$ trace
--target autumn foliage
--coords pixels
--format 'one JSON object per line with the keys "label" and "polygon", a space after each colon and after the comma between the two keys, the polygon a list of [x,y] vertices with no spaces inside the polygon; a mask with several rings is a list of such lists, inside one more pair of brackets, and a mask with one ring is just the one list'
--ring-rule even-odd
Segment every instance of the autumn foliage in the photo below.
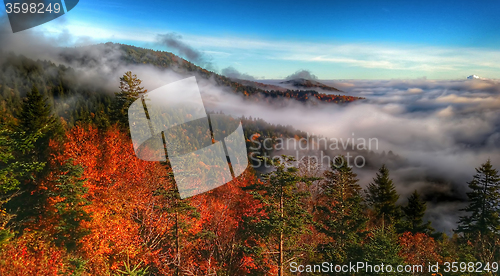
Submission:
{"label": "autumn foliage", "polygon": [[401,247],[400,255],[406,263],[411,264],[415,264],[424,265],[424,266],[430,262],[432,263],[441,262],[442,258],[439,253],[438,245],[432,237],[430,237],[423,233],[412,234],[411,232],[405,232],[399,239],[399,243]]}
{"label": "autumn foliage", "polygon": [[66,261],[65,258],[67,258],[64,251],[51,245],[50,242],[46,241],[44,238],[33,233],[28,233],[15,241],[4,246],[2,251],[0,251],[0,275],[24,276],[25,275],[40,275],[55,276],[71,272],[71,268],[65,265]]}
{"label": "autumn foliage", "polygon": [[[105,275],[116,272],[128,261],[133,264],[142,264],[160,275],[172,275],[174,268],[175,250],[172,234],[175,219],[168,211],[172,203],[158,192],[175,188],[168,176],[169,169],[166,165],[155,162],[142,161],[135,156],[129,137],[116,127],[101,131],[90,125],[75,126],[67,133],[63,144],[51,141],[51,166],[58,166],[67,161],[84,168],[82,177],[85,181],[84,187],[88,190],[83,197],[90,203],[83,208],[91,219],[82,223],[81,227],[89,231],[80,242],[78,252],[72,254],[85,260],[86,273],[90,275]],[[244,241],[241,225],[241,218],[254,210],[255,206],[250,195],[240,188],[256,180],[252,173],[246,173],[233,181],[211,192],[192,198],[188,203],[195,207],[200,216],[195,218],[180,213],[180,220],[187,225],[181,234],[183,271],[203,275],[221,269],[242,273],[254,266],[251,256],[247,256],[240,250],[235,250],[234,243]],[[8,261],[0,265],[3,269],[12,264],[19,265],[31,263],[33,267],[26,265],[24,271],[38,271],[33,275],[55,275],[65,269],[63,262],[65,251],[53,247],[49,247],[49,243],[39,239],[29,243],[40,242],[36,247],[28,247],[26,239],[31,236],[25,236],[2,251]],[[29,227],[50,232],[58,217],[54,215],[43,222]],[[40,188],[46,190],[55,189],[54,181],[55,175],[51,172]],[[48,200],[47,209],[54,209],[55,204],[64,199],[52,197]],[[46,270],[56,274],[47,274],[40,272]]]}
{"label": "autumn foliage", "polygon": [[[41,218],[25,225],[22,235],[7,241],[0,251],[0,275],[107,275],[120,274],[128,264],[145,269],[152,275],[263,275],[276,275],[280,269],[274,252],[266,252],[267,248],[273,248],[265,233],[266,221],[271,217],[263,210],[275,208],[257,199],[247,190],[256,184],[267,185],[250,170],[229,183],[209,192],[184,200],[175,197],[175,185],[170,174],[171,170],[166,163],[142,161],[135,156],[129,136],[117,126],[102,130],[92,125],[81,124],[66,131],[64,139],[50,142],[49,173],[41,180],[36,192],[47,196]],[[406,232],[400,235],[397,241],[398,251],[396,258],[401,258],[406,264],[424,264],[444,261],[437,242],[426,234]],[[295,243],[294,250],[304,250],[299,256],[303,261],[312,261],[322,258],[321,244],[335,244],[341,241],[338,237],[314,227],[312,223]],[[66,166],[81,168],[81,175],[71,181],[82,181],[84,192],[73,196],[72,202],[63,196],[60,178],[70,175],[70,170],[60,169]],[[77,232],[62,232],[65,211],[81,210],[76,217],[80,222]],[[305,198],[303,202],[309,210],[314,210],[326,202]],[[360,241],[359,247],[370,246],[370,235]],[[79,233],[78,240],[70,248],[67,240]],[[346,228],[342,231],[366,232],[365,227],[353,230]],[[333,225],[329,231],[337,231]],[[325,232],[332,237],[326,239]],[[75,201],[78,206],[72,206]]]}
{"label": "autumn foliage", "polygon": [[[461,217],[461,226],[451,239],[441,233],[436,233],[425,219],[426,203],[415,190],[405,207],[398,204],[399,194],[386,166],[382,166],[365,192],[351,167],[332,163],[329,168],[310,171],[304,161],[283,156],[284,163],[278,159],[266,160],[273,168],[265,173],[248,168],[244,173],[228,183],[210,191],[185,199],[180,198],[169,163],[142,161],[135,154],[124,117],[126,109],[124,104],[120,105],[114,122],[102,112],[89,114],[90,121],[81,120],[73,126],[54,117],[44,96],[34,87],[22,105],[22,115],[0,131],[0,275],[225,275],[288,275],[290,263],[315,264],[327,261],[342,263],[358,261],[396,265],[415,265],[449,261],[471,262],[498,259],[500,219],[497,214],[500,177],[489,161],[482,166],[469,184],[470,216]],[[288,97],[303,101],[315,97],[320,101],[349,102],[355,98],[299,91],[295,93],[270,91],[265,98]],[[264,139],[277,137],[274,131],[262,131],[271,126],[262,120],[245,120],[248,133],[256,134],[246,138],[248,144]],[[291,132],[283,126],[274,126],[280,134],[301,139],[300,132]],[[209,163],[198,159],[195,167],[209,169]],[[135,92],[124,98],[125,104],[136,98]]]}

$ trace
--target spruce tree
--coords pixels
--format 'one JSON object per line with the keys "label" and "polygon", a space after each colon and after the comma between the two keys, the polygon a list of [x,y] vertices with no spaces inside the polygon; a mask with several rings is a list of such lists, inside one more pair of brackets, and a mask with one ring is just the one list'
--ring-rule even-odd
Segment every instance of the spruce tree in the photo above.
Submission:
{"label": "spruce tree", "polygon": [[1,87],[0,98],[3,98],[1,99],[6,100],[12,97],[10,88],[7,86],[7,82],[4,76],[2,76],[0,82]]}
{"label": "spruce tree", "polygon": [[23,102],[21,110],[19,114],[19,123],[10,138],[13,144],[22,145],[27,143],[28,146],[14,152],[13,156],[19,164],[30,164],[30,166],[36,166],[36,170],[32,170],[28,173],[23,174],[22,178],[18,179],[19,183],[15,195],[6,205],[9,212],[14,213],[17,227],[21,227],[24,222],[31,222],[40,218],[43,211],[45,202],[47,198],[47,194],[39,188],[40,181],[48,172],[46,164],[48,160],[49,140],[55,136],[60,126],[52,114],[51,108],[47,103],[47,99],[40,94],[37,88],[33,86],[32,90]]}
{"label": "spruce tree", "polygon": [[30,157],[36,161],[43,162],[47,160],[48,156],[47,152],[50,139],[55,139],[61,136],[63,130],[59,120],[52,114],[52,108],[48,102],[48,98],[40,94],[36,86],[33,86],[31,91],[23,101],[18,117],[19,123],[16,130],[19,135],[29,136],[30,135],[38,135],[38,138],[35,144],[35,147],[31,153]]}
{"label": "spruce tree", "polygon": [[400,208],[396,204],[399,197],[392,180],[389,175],[389,171],[385,165],[382,165],[372,183],[369,184],[366,192],[367,196],[367,201],[374,211],[376,217],[384,223],[397,224],[401,215]]}
{"label": "spruce tree", "polygon": [[321,186],[323,193],[319,196],[316,208],[317,225],[318,230],[332,239],[329,243],[320,245],[320,252],[324,252],[326,258],[339,263],[343,263],[347,261],[352,261],[359,256],[359,251],[361,242],[364,236],[364,229],[367,220],[364,211],[363,200],[361,194],[361,187],[359,186],[357,176],[342,158],[337,158],[335,163],[330,163],[330,170],[326,171],[324,180]]}
{"label": "spruce tree", "polygon": [[36,86],[33,86],[31,92],[27,94],[27,96],[23,103],[21,111],[19,114],[19,121],[18,130],[23,132],[30,133],[35,133],[39,131],[43,133],[48,133],[55,123],[55,119],[52,115],[51,107],[47,102],[48,100],[40,94]]}
{"label": "spruce tree", "polygon": [[55,213],[50,215],[58,217],[55,229],[54,238],[55,243],[59,246],[64,246],[69,250],[73,250],[77,248],[81,239],[90,232],[86,229],[82,228],[82,222],[86,221],[90,221],[90,216],[83,208],[91,202],[86,200],[84,196],[87,191],[82,178],[83,168],[72,164],[72,160],[68,160],[66,163],[61,165],[55,183],[55,188],[48,193],[52,197],[63,199],[55,204]]}
{"label": "spruce tree", "polygon": [[[484,263],[495,261],[500,257],[500,249],[498,245],[500,242],[500,219],[499,215],[500,207],[500,177],[497,170],[493,168],[490,159],[486,162],[476,169],[476,173],[468,184],[471,191],[467,193],[469,201],[469,205],[460,211],[464,211],[468,214],[460,217],[457,232],[462,234],[462,242],[472,244],[478,260]],[[491,272],[485,275],[493,275]]]}
{"label": "spruce tree", "polygon": [[376,228],[372,230],[368,240],[365,242],[363,250],[363,261],[373,266],[377,264],[384,264],[384,266],[391,265],[393,269],[392,273],[387,271],[375,273],[375,270],[367,268],[359,274],[362,275],[409,275],[404,273],[395,273],[396,269],[398,265],[404,265],[404,260],[399,254],[401,248],[398,242],[398,238],[394,228],[395,227],[389,226],[388,227]]}
{"label": "spruce tree", "polygon": [[287,259],[296,258],[296,253],[304,249],[298,243],[302,234],[308,232],[308,227],[312,222],[312,217],[308,212],[304,199],[310,194],[299,187],[299,183],[304,183],[308,184],[318,178],[300,177],[297,168],[292,166],[293,157],[285,156],[280,159],[278,158],[266,161],[276,169],[272,172],[264,176],[265,183],[259,183],[246,187],[251,193],[262,205],[261,212],[266,213],[262,217],[250,219],[251,223],[248,224],[246,228],[255,235],[263,239],[268,246],[269,252],[260,252],[266,255],[277,255],[278,276],[283,276],[285,272],[285,263]]}
{"label": "spruce tree", "polygon": [[137,76],[130,71],[127,71],[120,79],[120,92],[115,92],[115,100],[113,104],[113,108],[112,112],[113,118],[123,126],[128,126],[128,109],[132,103],[148,91],[144,89],[145,88],[140,86],[142,82]]}
{"label": "spruce tree", "polygon": [[19,157],[25,152],[32,151],[35,147],[35,143],[40,135],[17,135],[5,126],[0,125],[0,244],[6,239],[14,234],[9,228],[16,217],[17,206],[20,202],[12,204],[12,202],[17,200],[16,195],[21,194],[21,184],[30,179],[36,174],[43,170],[45,163],[33,161]]}
{"label": "spruce tree", "polygon": [[408,204],[402,208],[404,214],[405,220],[404,230],[412,232],[413,234],[420,233],[430,234],[435,230],[430,226],[431,222],[428,221],[424,223],[423,219],[427,207],[425,201],[422,200],[419,193],[415,190],[408,199]]}
{"label": "spruce tree", "polygon": [[472,190],[467,193],[469,204],[466,208],[460,210],[467,212],[467,215],[460,217],[458,231],[456,232],[475,235],[479,233],[483,235],[493,233],[498,234],[500,230],[500,219],[499,215],[500,207],[500,177],[498,174],[498,170],[494,169],[489,159],[488,161],[476,169],[476,173],[473,178],[468,184],[468,187]]}

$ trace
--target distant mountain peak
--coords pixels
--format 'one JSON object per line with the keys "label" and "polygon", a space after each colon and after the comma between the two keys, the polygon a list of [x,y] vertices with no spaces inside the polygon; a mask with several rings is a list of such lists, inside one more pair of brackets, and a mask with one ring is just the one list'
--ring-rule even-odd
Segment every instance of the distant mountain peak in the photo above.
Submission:
{"label": "distant mountain peak", "polygon": [[268,91],[271,90],[282,91],[286,91],[287,89],[283,87],[275,85],[266,84],[256,81],[246,80],[234,78],[235,79],[231,78],[231,80],[239,83],[243,85],[249,86],[261,89]]}
{"label": "distant mountain peak", "polygon": [[485,78],[480,77],[476,75],[471,75],[466,78],[469,80],[477,79],[481,80],[485,80]]}
{"label": "distant mountain peak", "polygon": [[301,78],[297,78],[297,79],[288,80],[281,82],[280,83],[280,84],[284,84],[291,85],[298,88],[304,88],[311,89],[318,88],[323,90],[332,91],[340,91],[338,92],[342,91],[334,87],[328,86],[320,82],[313,80]]}

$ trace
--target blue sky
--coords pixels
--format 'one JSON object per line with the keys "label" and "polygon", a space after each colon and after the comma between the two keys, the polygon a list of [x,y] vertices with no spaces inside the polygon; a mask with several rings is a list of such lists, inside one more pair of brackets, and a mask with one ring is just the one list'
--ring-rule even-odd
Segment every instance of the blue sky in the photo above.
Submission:
{"label": "blue sky", "polygon": [[162,50],[175,51],[157,43],[157,35],[174,32],[181,36],[184,43],[204,54],[218,71],[229,66],[259,78],[282,78],[300,69],[307,69],[322,79],[359,79],[426,78],[447,79],[464,78],[468,75],[475,74],[490,78],[500,78],[500,23],[500,1],[408,1],[221,1],[133,1],[81,0],[78,6],[60,20],[37,27],[40,31],[48,31],[55,35],[62,29],[67,29],[79,41],[103,42],[112,41]]}

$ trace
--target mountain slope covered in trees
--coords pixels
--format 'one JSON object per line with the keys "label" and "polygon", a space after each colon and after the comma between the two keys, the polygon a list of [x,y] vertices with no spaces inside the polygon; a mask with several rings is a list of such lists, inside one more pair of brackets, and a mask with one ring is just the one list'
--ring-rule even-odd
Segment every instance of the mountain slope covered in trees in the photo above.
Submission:
{"label": "mountain slope covered in trees", "polygon": [[[316,92],[312,89],[303,91],[299,90],[280,89],[276,90],[270,89],[262,89],[258,86],[247,83],[249,82],[236,81],[200,67],[171,53],[162,51],[158,51],[122,44],[108,43],[90,46],[82,48],[68,49],[60,53],[60,57],[68,63],[75,63],[80,66],[99,63],[98,59],[103,55],[114,56],[118,59],[126,64],[149,64],[159,68],[170,69],[180,73],[195,73],[204,78],[209,79],[214,79],[217,84],[223,86],[230,87],[235,93],[244,95],[246,97],[252,97],[259,96],[265,98],[274,98],[285,97],[295,99],[304,102],[313,97],[323,102],[344,103],[362,99],[358,97],[343,95],[324,94]],[[340,90],[326,86],[319,86],[315,82],[313,86],[305,86],[300,88],[309,88],[320,87],[328,90],[340,92]],[[96,47],[101,54],[97,56],[88,53],[94,53]],[[311,84],[307,80],[304,85]]]}
{"label": "mountain slope covered in trees", "polygon": [[329,91],[341,92],[342,91],[334,87],[328,86],[320,82],[313,80],[306,79],[302,78],[297,78],[299,79],[294,79],[281,82],[280,81],[281,84],[290,85],[297,88],[314,89],[318,88],[322,90]]}

